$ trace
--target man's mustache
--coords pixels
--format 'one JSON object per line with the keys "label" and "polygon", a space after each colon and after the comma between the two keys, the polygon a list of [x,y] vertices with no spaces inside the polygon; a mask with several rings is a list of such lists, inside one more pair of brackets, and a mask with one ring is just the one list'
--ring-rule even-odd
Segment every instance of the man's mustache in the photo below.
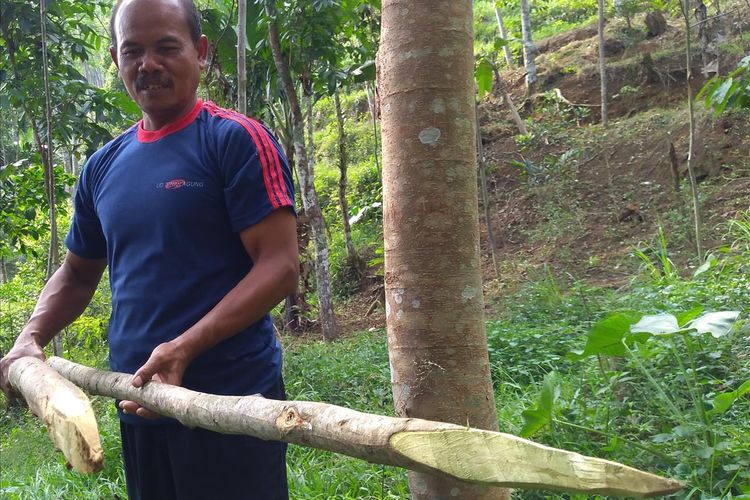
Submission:
{"label": "man's mustache", "polygon": [[156,86],[167,87],[171,86],[170,80],[160,75],[146,75],[137,77],[136,82],[136,88],[140,90],[148,86]]}

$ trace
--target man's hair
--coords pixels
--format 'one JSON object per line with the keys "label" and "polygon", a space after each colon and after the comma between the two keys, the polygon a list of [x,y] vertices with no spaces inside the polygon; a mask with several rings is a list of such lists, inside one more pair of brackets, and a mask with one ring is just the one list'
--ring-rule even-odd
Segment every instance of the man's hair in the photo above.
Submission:
{"label": "man's hair", "polygon": [[[201,36],[202,32],[201,23],[201,16],[192,0],[177,0],[182,8],[184,16],[188,26],[190,33],[193,42],[197,42]],[[112,9],[109,26],[110,38],[113,47],[117,47],[115,23],[120,7],[124,0],[117,0]]]}

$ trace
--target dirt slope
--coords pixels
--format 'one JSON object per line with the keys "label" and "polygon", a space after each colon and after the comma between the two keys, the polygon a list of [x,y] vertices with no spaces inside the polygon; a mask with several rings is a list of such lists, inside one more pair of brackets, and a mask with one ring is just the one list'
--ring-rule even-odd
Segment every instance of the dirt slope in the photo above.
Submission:
{"label": "dirt slope", "polygon": [[[485,279],[500,285],[488,289],[507,289],[538,275],[545,266],[561,281],[584,279],[593,284],[621,286],[640,264],[631,254],[634,248],[651,246],[660,226],[665,229],[672,257],[685,273],[696,261],[686,164],[688,145],[688,112],[683,32],[677,19],[670,19],[668,31],[660,37],[647,39],[641,17],[634,20],[632,31],[620,20],[608,24],[607,39],[616,52],[608,58],[611,127],[605,131],[600,125],[596,32],[588,26],[539,44],[546,48],[537,59],[541,81],[536,95],[526,99],[522,70],[508,71],[503,75],[517,104],[522,104],[531,123],[531,136],[519,139],[504,105],[496,96],[489,96],[481,105],[481,127],[488,165],[491,218],[500,265],[499,278],[492,270],[485,220],[482,245],[486,260]],[[722,244],[723,224],[739,210],[750,209],[750,121],[746,112],[716,117],[696,103],[697,130],[694,147],[694,163],[698,176],[703,215],[704,247],[708,249]],[[750,51],[750,14],[746,7],[727,24],[728,38],[722,45],[722,72],[732,69],[743,54]],[[693,60],[692,92],[696,93],[703,84],[699,53]],[[669,152],[670,141],[674,146],[680,177],[680,192],[675,191]],[[657,72],[649,72],[643,58],[648,53]],[[571,106],[559,98],[560,94],[568,102],[587,106]]]}

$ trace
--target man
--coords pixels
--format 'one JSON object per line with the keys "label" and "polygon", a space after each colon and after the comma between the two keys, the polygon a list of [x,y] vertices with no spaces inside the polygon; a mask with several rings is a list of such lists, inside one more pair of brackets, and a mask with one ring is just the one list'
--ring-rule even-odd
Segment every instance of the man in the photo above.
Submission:
{"label": "man", "polygon": [[[282,400],[281,352],[267,311],[296,288],[298,263],[292,182],[288,166],[275,139],[257,122],[198,99],[196,91],[207,54],[207,38],[201,35],[199,18],[192,0],[120,0],[114,7],[110,28],[113,42],[110,52],[128,92],[142,110],[143,120],[92,155],[81,175],[75,198],[75,213],[66,241],[69,250],[63,264],[46,285],[30,319],[7,356],[0,361],[0,384],[9,395],[8,367],[21,356],[44,357],[42,347],[86,308],[107,264],[109,268],[113,308],[109,326],[110,363],[112,370],[133,373],[132,384],[138,388],[152,379],[212,394],[258,394]],[[208,498],[287,498],[284,444],[185,428],[129,400],[118,402],[128,494],[131,499]]]}

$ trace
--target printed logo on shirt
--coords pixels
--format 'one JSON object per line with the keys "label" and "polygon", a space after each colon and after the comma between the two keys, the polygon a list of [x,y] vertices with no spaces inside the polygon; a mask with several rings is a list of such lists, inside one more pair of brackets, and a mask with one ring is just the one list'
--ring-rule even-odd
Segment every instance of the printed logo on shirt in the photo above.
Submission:
{"label": "printed logo on shirt", "polygon": [[166,182],[157,183],[156,186],[157,189],[162,189],[173,190],[180,189],[185,187],[190,188],[204,188],[204,181],[190,181],[183,179],[173,179]]}

